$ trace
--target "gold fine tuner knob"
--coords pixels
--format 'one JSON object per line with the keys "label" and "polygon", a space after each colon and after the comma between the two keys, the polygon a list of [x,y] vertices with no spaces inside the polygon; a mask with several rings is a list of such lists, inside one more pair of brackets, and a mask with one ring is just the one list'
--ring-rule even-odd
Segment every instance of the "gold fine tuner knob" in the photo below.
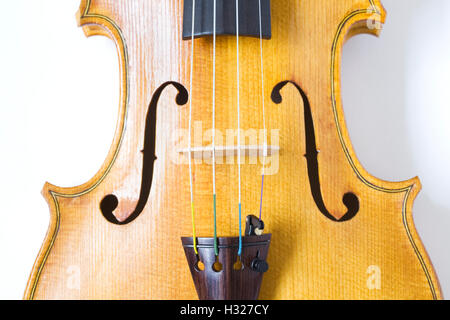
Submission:
{"label": "gold fine tuner knob", "polygon": [[260,236],[263,234],[264,230],[264,222],[257,217],[253,215],[249,215],[246,219],[246,224],[245,235],[248,236]]}

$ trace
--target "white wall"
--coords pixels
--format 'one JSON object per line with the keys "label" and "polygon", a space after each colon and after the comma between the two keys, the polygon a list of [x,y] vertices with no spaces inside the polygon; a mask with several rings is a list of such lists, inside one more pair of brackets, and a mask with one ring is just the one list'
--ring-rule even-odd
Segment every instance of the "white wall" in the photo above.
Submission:
{"label": "white wall", "polygon": [[[22,297],[27,278],[48,226],[48,209],[40,194],[44,180],[63,186],[72,186],[85,182],[96,172],[106,155],[112,139],[117,114],[118,92],[118,66],[115,48],[111,41],[102,37],[86,39],[80,29],[76,27],[74,16],[80,0],[15,0],[2,3],[0,58],[0,214],[0,299],[18,299]],[[450,298],[450,195],[448,191],[450,182],[450,127],[447,123],[450,119],[450,40],[450,0],[383,0],[388,13],[388,19],[380,40],[366,35],[351,40],[345,47],[343,62],[343,91],[345,111],[350,132],[358,156],[369,172],[378,177],[389,180],[403,180],[419,175],[423,183],[423,190],[415,204],[414,215],[417,226],[436,269],[446,296]]]}

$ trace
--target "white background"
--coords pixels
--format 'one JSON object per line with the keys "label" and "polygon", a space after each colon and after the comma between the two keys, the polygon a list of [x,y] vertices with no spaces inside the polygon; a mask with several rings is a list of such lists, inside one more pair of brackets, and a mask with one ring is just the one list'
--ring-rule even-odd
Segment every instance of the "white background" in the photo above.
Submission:
{"label": "white background", "polygon": [[[28,276],[47,229],[49,218],[48,207],[39,193],[45,180],[61,186],[72,186],[80,184],[91,178],[101,165],[111,144],[117,115],[119,82],[116,51],[112,41],[102,37],[86,38],[76,25],[74,16],[80,0],[2,0],[0,26],[0,212],[0,299],[21,299]],[[414,215],[416,225],[435,267],[446,297],[450,297],[450,113],[450,0],[383,0],[389,18],[379,39],[364,35],[352,39],[345,45],[343,61],[343,91],[344,105],[349,131],[359,158],[368,171],[380,178],[393,181],[404,180],[419,175],[423,184],[423,190],[415,202]]]}

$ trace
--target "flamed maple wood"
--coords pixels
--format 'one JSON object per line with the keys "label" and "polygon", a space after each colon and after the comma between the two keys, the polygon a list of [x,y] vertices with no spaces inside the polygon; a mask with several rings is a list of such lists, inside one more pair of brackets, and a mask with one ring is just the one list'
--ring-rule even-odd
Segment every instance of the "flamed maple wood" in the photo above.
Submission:
{"label": "flamed maple wood", "polygon": [[[265,96],[267,126],[269,130],[278,129],[280,152],[278,173],[266,177],[263,213],[267,232],[272,234],[269,258],[270,269],[264,277],[260,295],[264,299],[442,299],[437,277],[413,224],[412,203],[421,187],[418,178],[402,182],[381,181],[368,173],[357,159],[346,128],[340,93],[340,60],[345,40],[359,33],[378,34],[379,30],[367,27],[384,22],[385,12],[379,0],[272,0],[272,40],[264,40]],[[139,197],[142,171],[142,150],[147,109],[154,92],[166,81],[175,81],[189,88],[190,41],[182,41],[183,0],[82,0],[77,17],[87,36],[102,35],[111,38],[116,44],[120,64],[121,90],[117,129],[105,162],[93,178],[81,186],[64,189],[47,183],[42,192],[50,207],[51,219],[49,229],[30,276],[25,295],[27,299],[197,299],[196,293],[180,240],[181,236],[191,236],[188,166],[175,163],[170,159],[177,147],[172,133],[181,128],[188,129],[188,105],[178,105],[175,100],[176,89],[170,86],[162,93],[157,113],[155,166],[151,192],[145,210],[131,223],[122,226],[110,223],[101,214],[99,204],[105,195],[114,194],[120,200],[114,215],[122,222],[133,210]],[[271,90],[282,81],[291,81],[299,86],[308,97],[315,128],[320,184],[324,203],[336,220],[341,218],[347,210],[342,201],[343,195],[351,191],[358,197],[360,208],[355,217],[347,222],[332,221],[320,212],[311,193],[305,149],[304,107],[302,98],[293,84],[289,83],[281,91],[283,101],[277,105],[270,99]],[[244,130],[263,128],[258,39],[242,37],[240,44],[241,74],[241,125]],[[236,40],[231,35],[217,38],[217,129],[223,132],[237,127],[236,106]],[[193,120],[201,122],[205,131],[212,127],[212,39],[207,37],[196,40],[193,91]],[[218,232],[220,237],[237,236],[237,165],[217,165]],[[212,185],[211,164],[196,164],[194,170],[197,236],[212,237]],[[243,217],[258,212],[261,166],[247,164],[242,166],[243,188]],[[380,277],[375,286],[370,285],[375,275]],[[211,143],[205,138],[204,147]],[[96,70],[85,70],[92,75]]]}

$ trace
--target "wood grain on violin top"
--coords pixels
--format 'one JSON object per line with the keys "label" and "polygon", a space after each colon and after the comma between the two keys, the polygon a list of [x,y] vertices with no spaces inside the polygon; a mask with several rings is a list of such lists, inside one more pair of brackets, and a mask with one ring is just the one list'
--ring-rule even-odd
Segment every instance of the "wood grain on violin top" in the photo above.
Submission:
{"label": "wood grain on violin top", "polygon": [[[240,121],[247,144],[259,144],[259,132],[264,126],[261,108],[263,98],[269,144],[280,147],[280,152],[267,158],[263,210],[263,219],[272,239],[268,260],[271,269],[264,276],[260,299],[440,299],[442,295],[431,263],[416,231],[412,218],[413,201],[420,189],[420,181],[416,178],[402,182],[381,181],[368,173],[358,161],[346,128],[340,93],[340,62],[344,40],[361,32],[377,34],[386,14],[379,0],[272,0],[272,39],[263,41],[264,79],[264,98],[261,97],[260,43],[258,38],[240,37]],[[66,189],[46,183],[42,192],[50,208],[51,220],[48,232],[30,276],[25,295],[26,299],[197,299],[196,293],[180,240],[181,236],[192,236],[188,165],[178,149],[187,147],[186,133],[189,126],[189,103],[179,105],[175,99],[180,88],[170,84],[161,89],[155,112],[155,156],[150,191],[143,210],[132,222],[121,225],[106,221],[99,205],[108,194],[119,199],[114,214],[116,221],[127,221],[140,199],[143,183],[143,153],[149,109],[157,91],[166,82],[179,83],[186,91],[190,89],[191,41],[182,41],[183,0],[82,0],[77,18],[87,35],[105,35],[116,43],[120,63],[121,89],[116,130],[110,150],[102,166],[93,178],[81,186]],[[217,145],[235,146],[237,121],[236,37],[220,35],[217,39],[216,60],[216,111]],[[213,48],[211,37],[195,39],[192,97],[193,140],[197,148],[211,145]],[[238,169],[236,157],[216,165],[217,203],[217,224],[219,236],[238,236]],[[197,236],[213,236],[212,166],[210,161],[194,160],[193,179]],[[242,215],[258,214],[262,163],[254,157],[244,157],[242,167]],[[272,98],[278,87],[282,102]],[[348,198],[343,203],[343,196],[353,194],[357,200]],[[352,210],[357,212],[347,220],[346,213]],[[117,112],[117,106],[111,106],[111,112]]]}

